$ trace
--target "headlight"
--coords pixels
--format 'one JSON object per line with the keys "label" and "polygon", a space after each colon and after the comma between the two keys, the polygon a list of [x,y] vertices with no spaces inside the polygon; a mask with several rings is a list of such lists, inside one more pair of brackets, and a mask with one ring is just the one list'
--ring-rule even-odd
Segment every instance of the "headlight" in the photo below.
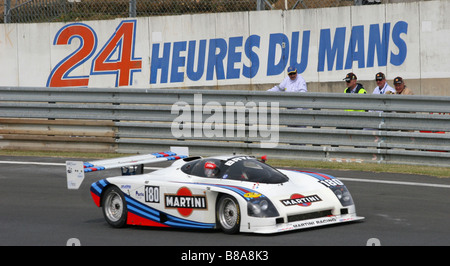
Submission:
{"label": "headlight", "polygon": [[339,200],[342,205],[345,206],[353,205],[353,202],[351,194],[345,186],[337,186],[335,187],[330,187],[330,188],[334,193]]}
{"label": "headlight", "polygon": [[255,198],[249,201],[248,202],[248,208],[247,208],[249,217],[250,216],[257,217],[277,217],[280,215],[279,214],[275,207],[271,202],[271,201],[265,198],[261,199],[259,198]]}
{"label": "headlight", "polygon": [[269,207],[269,204],[267,200],[262,200],[260,203],[261,210],[263,211],[267,211]]}

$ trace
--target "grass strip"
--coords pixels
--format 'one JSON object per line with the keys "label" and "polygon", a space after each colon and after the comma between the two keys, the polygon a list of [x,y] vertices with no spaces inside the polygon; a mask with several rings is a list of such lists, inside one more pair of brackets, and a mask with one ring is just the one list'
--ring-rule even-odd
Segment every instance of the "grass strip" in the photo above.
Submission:
{"label": "grass strip", "polygon": [[[423,166],[417,165],[388,164],[366,163],[331,162],[321,161],[291,160],[293,159],[270,159],[269,157],[268,163],[273,166],[278,167],[307,168],[341,170],[350,170],[355,171],[396,173],[422,175],[433,176],[441,178],[450,178],[450,167]],[[79,158],[102,159],[114,158],[135,155],[135,154],[102,153],[70,152],[37,151],[22,151],[0,150],[0,156],[21,156],[44,157],[73,158]]]}

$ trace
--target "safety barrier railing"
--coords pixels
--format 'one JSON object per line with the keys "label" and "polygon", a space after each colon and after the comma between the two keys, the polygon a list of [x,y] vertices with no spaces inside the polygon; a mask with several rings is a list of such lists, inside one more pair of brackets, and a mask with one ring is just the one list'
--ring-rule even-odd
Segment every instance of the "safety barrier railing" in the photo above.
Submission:
{"label": "safety barrier railing", "polygon": [[[279,93],[260,91],[235,91],[213,90],[106,88],[102,89],[80,88],[34,88],[0,87],[0,149],[49,150],[131,153],[143,153],[166,149],[172,146],[189,146],[191,154],[204,156],[226,153],[248,154],[258,156],[266,154],[274,158],[332,161],[390,163],[450,166],[450,97],[382,95],[358,95],[319,93]],[[345,110],[365,110],[359,112]]]}

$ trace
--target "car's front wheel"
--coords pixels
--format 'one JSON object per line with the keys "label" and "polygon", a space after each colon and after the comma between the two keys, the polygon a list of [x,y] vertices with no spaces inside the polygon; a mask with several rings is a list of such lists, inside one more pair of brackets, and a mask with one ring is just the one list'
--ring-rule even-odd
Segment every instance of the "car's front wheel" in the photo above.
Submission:
{"label": "car's front wheel", "polygon": [[106,190],[102,199],[102,203],[103,213],[106,221],[112,226],[118,228],[126,226],[127,216],[127,208],[124,194],[120,189],[114,186],[111,186]]}
{"label": "car's front wheel", "polygon": [[229,234],[233,234],[239,232],[241,219],[240,214],[240,210],[238,202],[232,197],[228,195],[222,195],[217,202],[216,214],[218,225],[225,233]]}

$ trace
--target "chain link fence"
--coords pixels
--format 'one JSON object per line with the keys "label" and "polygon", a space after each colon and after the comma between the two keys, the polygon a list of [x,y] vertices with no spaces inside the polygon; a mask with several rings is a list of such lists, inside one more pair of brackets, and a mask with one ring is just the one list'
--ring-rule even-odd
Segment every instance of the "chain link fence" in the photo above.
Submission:
{"label": "chain link fence", "polygon": [[363,5],[412,1],[410,0],[4,0],[0,7],[0,12],[4,15],[0,17],[0,23],[25,23],[48,22],[63,22],[83,20],[97,20],[110,19],[124,17],[134,17],[187,14],[205,13],[231,12],[280,9],[286,10],[291,9],[299,9],[333,7],[356,5]]}

